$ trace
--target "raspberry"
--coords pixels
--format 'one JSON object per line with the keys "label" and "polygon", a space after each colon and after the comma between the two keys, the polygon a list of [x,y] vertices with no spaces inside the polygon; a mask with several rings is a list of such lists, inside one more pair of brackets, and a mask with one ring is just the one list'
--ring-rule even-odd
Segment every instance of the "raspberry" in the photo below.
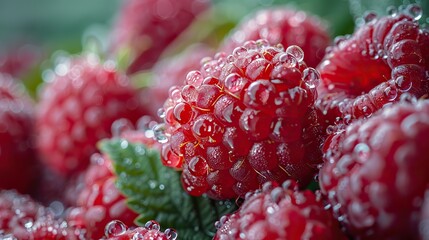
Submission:
{"label": "raspberry", "polygon": [[324,209],[324,205],[319,195],[315,194],[309,190],[298,191],[298,186],[294,181],[288,180],[280,187],[277,183],[268,182],[263,185],[262,190],[258,190],[247,194],[243,204],[238,211],[228,216],[223,216],[216,224],[217,232],[213,240],[258,239],[330,239],[347,239],[340,230],[339,223],[335,220],[330,212]]}
{"label": "raspberry", "polygon": [[165,133],[168,141],[162,145],[161,157],[165,165],[182,170],[182,182],[186,191],[192,195],[197,196],[207,193],[211,198],[224,199],[242,196],[250,190],[257,189],[263,183],[270,180],[281,181],[291,178],[298,179],[302,186],[311,181],[315,172],[315,166],[322,161],[319,146],[323,141],[322,130],[318,124],[313,104],[316,96],[315,84],[318,80],[318,74],[315,69],[306,67],[301,48],[292,45],[285,52],[282,46],[273,47],[265,40],[247,42],[244,46],[236,48],[231,56],[224,53],[217,53],[213,59],[207,59],[199,71],[192,71],[188,73],[185,86],[173,88],[164,106]]}
{"label": "raspberry", "polygon": [[242,20],[239,24],[222,43],[221,50],[227,52],[232,52],[235,48],[240,46],[249,40],[266,39],[273,45],[280,43],[284,46],[296,45],[302,48],[306,54],[305,61],[309,67],[315,67],[319,64],[323,57],[325,52],[325,48],[330,44],[331,40],[328,33],[327,28],[323,22],[315,16],[312,16],[304,12],[283,7],[273,9],[262,9]]}
{"label": "raspberry", "polygon": [[336,44],[329,49],[325,58],[318,67],[321,75],[322,81],[318,88],[319,98],[316,105],[325,124],[330,125],[340,122],[348,123],[354,119],[370,116],[376,111],[386,104],[398,101],[403,93],[411,94],[417,98],[429,94],[429,47],[429,32],[419,26],[418,22],[405,12],[400,12],[393,15],[377,18],[374,14],[366,16],[367,22],[348,37],[340,37],[336,39]]}
{"label": "raspberry", "polygon": [[150,103],[148,107],[152,110],[152,115],[156,116],[158,111],[163,105],[166,100],[169,96],[169,89],[174,86],[178,85],[179,86],[184,84],[184,80],[188,72],[199,67],[201,59],[212,54],[212,50],[207,45],[201,44],[194,44],[185,49],[184,51],[177,55],[172,57],[163,59],[157,62],[152,69],[153,73],[153,78],[151,84],[148,88],[143,89],[145,95],[147,99],[150,99]]}
{"label": "raspberry", "polygon": [[350,233],[360,239],[417,239],[418,229],[418,219],[425,191],[429,182],[429,167],[427,163],[429,152],[427,145],[429,133],[429,100],[414,103],[399,102],[383,109],[369,119],[357,120],[342,130],[330,136],[325,144],[325,162],[320,171],[319,177],[322,193],[328,196],[331,205],[336,217],[344,223]]}
{"label": "raspberry", "polygon": [[28,193],[32,189],[34,180],[37,176],[37,161],[34,150],[33,141],[34,116],[33,103],[28,95],[23,91],[23,87],[19,83],[15,81],[8,75],[0,74],[0,164],[0,189],[16,189],[23,193]]}
{"label": "raspberry", "polygon": [[[101,238],[104,234],[103,230],[105,225],[114,219],[119,220],[128,225],[132,225],[138,214],[128,208],[125,197],[115,185],[116,176],[113,170],[112,162],[108,156],[95,153],[91,158],[92,163],[85,173],[83,182],[76,186],[73,192],[78,193],[76,208],[69,209],[68,220],[74,226],[78,226],[87,229],[88,235],[95,239]],[[118,119],[112,125],[112,131],[114,136],[124,138],[131,142],[137,142],[142,143],[151,148],[160,149],[160,145],[150,136],[146,136],[147,132],[142,129],[137,130],[133,128],[132,123],[127,119]],[[146,116],[139,120],[139,124],[149,127],[151,123],[150,117]]]}
{"label": "raspberry", "polygon": [[165,48],[177,38],[197,17],[202,12],[209,8],[211,2],[207,0],[183,0],[179,1],[167,0],[129,0],[124,2],[112,34],[112,47],[114,52],[117,52],[124,48],[129,48],[135,55],[127,71],[131,74],[143,70],[151,68],[158,59]]}
{"label": "raspberry", "polygon": [[155,239],[160,240],[176,240],[178,235],[174,229],[169,228],[162,232],[160,231],[160,227],[159,223],[153,220],[146,223],[144,227],[131,228],[127,228],[127,227],[122,221],[115,220],[108,223],[105,228],[105,235],[107,240],[127,240],[132,239],[151,240]]}
{"label": "raspberry", "polygon": [[91,154],[96,152],[96,143],[101,139],[111,136],[110,128],[112,123],[119,118],[127,118],[134,122],[140,117],[147,113],[140,101],[140,96],[127,77],[118,73],[111,62],[100,63],[93,54],[88,56],[71,57],[56,66],[54,77],[45,86],[40,98],[36,120],[38,148],[43,156],[42,160],[54,170],[63,175],[70,175],[84,170],[88,165]]}
{"label": "raspberry", "polygon": [[86,228],[89,236],[94,239],[99,239],[104,235],[103,227],[113,219],[119,219],[127,224],[133,224],[134,219],[139,215],[127,207],[125,198],[120,191],[116,188],[115,183],[116,177],[113,172],[111,160],[108,159],[104,156],[96,153],[90,158],[93,163],[86,171],[82,189],[79,193],[77,200],[76,206],[68,210],[68,222],[73,226],[77,228]]}
{"label": "raspberry", "polygon": [[75,229],[68,226],[67,222],[54,218],[52,211],[36,202],[27,195],[22,195],[10,190],[8,191],[0,191],[0,238],[11,237],[7,239],[26,239],[43,240],[41,239],[63,240],[86,239],[85,230],[83,229]]}
{"label": "raspberry", "polygon": [[32,45],[27,44],[20,46],[9,46],[8,50],[4,49],[0,49],[0,72],[8,74],[16,78],[18,78],[22,75],[26,73],[30,70],[42,60],[42,53],[41,49],[37,47]]}

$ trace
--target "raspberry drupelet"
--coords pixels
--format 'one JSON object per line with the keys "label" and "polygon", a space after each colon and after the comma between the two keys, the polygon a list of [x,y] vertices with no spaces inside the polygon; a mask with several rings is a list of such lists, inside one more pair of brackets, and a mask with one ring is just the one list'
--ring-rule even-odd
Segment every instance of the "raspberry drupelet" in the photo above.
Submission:
{"label": "raspberry drupelet", "polygon": [[303,60],[304,54],[298,46],[290,46],[285,50],[282,45],[271,46],[266,40],[247,41],[243,46],[236,48],[230,56],[220,51],[212,58],[203,58],[201,70],[188,72],[184,86],[170,89],[170,96],[164,105],[164,116],[166,141],[162,147],[161,155],[164,165],[183,170],[181,177],[184,189],[192,195],[197,196],[207,193],[211,198],[224,199],[242,196],[247,192],[259,188],[264,182],[271,181],[281,182],[290,178],[298,180],[300,185],[304,186],[312,180],[316,170],[316,165],[321,162],[321,152],[319,147],[323,142],[324,134],[317,120],[316,112],[313,106],[316,96],[316,86],[320,76],[315,69],[307,67]]}
{"label": "raspberry drupelet", "polygon": [[385,105],[399,100],[401,95],[405,93],[410,94],[418,98],[428,96],[429,92],[429,31],[420,26],[417,20],[421,17],[421,8],[417,5],[409,5],[404,11],[396,12],[391,15],[378,17],[373,12],[365,16],[366,23],[359,27],[351,36],[337,37],[335,45],[329,48],[323,61],[318,67],[322,81],[318,88],[319,98],[316,104],[319,113],[325,125],[330,125],[338,123],[348,123],[354,119],[370,116]]}
{"label": "raspberry drupelet", "polygon": [[251,239],[265,240],[278,239],[302,239],[325,240],[344,240],[348,238],[341,232],[339,224],[328,210],[324,209],[324,204],[319,193],[315,194],[309,190],[299,191],[295,182],[288,180],[280,186],[275,183],[268,182],[263,185],[262,189],[257,191],[248,193],[245,200],[239,210],[233,214],[224,216],[215,224],[218,229],[216,234],[213,240],[228,240]]}
{"label": "raspberry drupelet", "polygon": [[325,162],[320,171],[319,177],[322,193],[326,195],[336,217],[343,222],[350,234],[358,239],[418,239],[419,218],[423,203],[424,197],[429,181],[429,167],[428,162],[429,150],[428,145],[429,137],[429,101],[425,100],[414,103],[400,102],[384,108],[368,119],[360,119],[353,122],[344,129],[340,130],[329,137],[325,144]]}

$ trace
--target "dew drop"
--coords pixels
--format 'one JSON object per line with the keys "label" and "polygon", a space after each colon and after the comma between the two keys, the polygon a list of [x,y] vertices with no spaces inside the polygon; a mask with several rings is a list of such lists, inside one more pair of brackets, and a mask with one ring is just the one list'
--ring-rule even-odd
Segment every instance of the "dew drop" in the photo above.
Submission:
{"label": "dew drop", "polygon": [[133,126],[130,120],[123,118],[122,118],[113,122],[111,129],[112,135],[115,137],[120,137],[123,132],[134,129],[133,128]]}
{"label": "dew drop", "polygon": [[302,49],[299,46],[293,45],[291,46],[290,46],[286,49],[286,53],[288,53],[295,57],[298,62],[299,62],[303,61],[304,57],[304,53]]}
{"label": "dew drop", "polygon": [[384,91],[384,94],[389,101],[393,101],[397,98],[398,92],[397,94],[397,90],[395,86],[388,86],[390,87],[386,87]]}
{"label": "dew drop", "polygon": [[395,16],[397,14],[398,10],[395,6],[390,6],[388,7],[387,7],[386,11],[388,15],[393,16]]}
{"label": "dew drop", "polygon": [[112,220],[114,221],[110,221],[105,227],[105,236],[111,238],[109,237],[114,237],[122,234],[125,233],[127,229],[126,225],[122,222],[118,220]]}
{"label": "dew drop", "polygon": [[297,63],[297,60],[292,54],[288,53],[284,53],[279,56],[279,62],[283,64],[283,66],[287,67],[288,68],[296,67]]}
{"label": "dew drop", "polygon": [[309,67],[310,68],[306,68],[303,72],[303,79],[306,84],[311,88],[315,88],[317,87],[319,83],[320,75],[316,69]]}
{"label": "dew drop", "polygon": [[186,83],[195,87],[199,87],[202,83],[204,79],[203,78],[202,74],[198,71],[191,71],[187,74],[186,79]]}
{"label": "dew drop", "polygon": [[165,124],[161,123],[160,124],[156,124],[153,128],[153,132],[155,140],[159,142],[160,143],[164,143],[168,142],[168,139],[165,133]]}
{"label": "dew drop", "polygon": [[165,236],[166,234],[167,239],[172,240],[176,240],[178,236],[178,235],[176,230],[171,228],[167,228],[164,232]]}
{"label": "dew drop", "polygon": [[142,233],[138,232],[136,233],[132,236],[132,240],[143,240],[144,239],[144,235]]}
{"label": "dew drop", "polygon": [[400,76],[395,79],[395,84],[400,91],[407,91],[411,89],[412,85],[412,83],[410,79],[404,77],[404,76]]}
{"label": "dew drop", "polygon": [[151,230],[159,230],[160,228],[160,224],[154,220],[151,220],[147,222],[146,223],[144,226],[146,229]]}
{"label": "dew drop", "polygon": [[421,19],[423,12],[422,7],[417,4],[411,4],[407,6],[406,11],[405,13],[409,15],[409,16],[413,18],[413,20],[417,21]]}
{"label": "dew drop", "polygon": [[370,150],[369,146],[364,143],[360,143],[355,146],[353,152],[357,155],[359,162],[365,162],[368,158]]}
{"label": "dew drop", "polygon": [[377,14],[376,13],[372,11],[369,11],[364,14],[364,19],[365,23],[368,23],[376,19],[377,18]]}
{"label": "dew drop", "polygon": [[121,148],[124,149],[128,148],[129,144],[127,140],[121,140],[120,145]]}
{"label": "dew drop", "polygon": [[241,91],[244,87],[246,82],[244,78],[242,78],[239,74],[235,73],[231,73],[233,74],[228,75],[225,80],[225,86],[227,90],[233,93]]}
{"label": "dew drop", "polygon": [[164,108],[160,108],[157,110],[157,114],[160,118],[164,118],[166,115]]}

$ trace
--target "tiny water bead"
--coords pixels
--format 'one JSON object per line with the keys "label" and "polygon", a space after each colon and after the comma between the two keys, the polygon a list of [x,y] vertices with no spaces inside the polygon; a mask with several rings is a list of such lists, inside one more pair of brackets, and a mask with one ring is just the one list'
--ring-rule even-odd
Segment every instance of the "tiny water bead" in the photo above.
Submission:
{"label": "tiny water bead", "polygon": [[376,13],[372,11],[367,11],[369,12],[364,13],[364,18],[363,18],[366,24],[367,23],[368,23],[376,19],[377,19],[377,15]]}
{"label": "tiny water bead", "polygon": [[318,71],[316,69],[309,67],[310,68],[306,68],[303,72],[303,79],[306,84],[311,88],[316,88],[319,84],[320,79],[320,75]]}
{"label": "tiny water bead", "polygon": [[144,226],[146,229],[151,230],[160,230],[160,224],[158,222],[154,220],[149,220],[151,221],[146,222]]}
{"label": "tiny water bead", "polygon": [[421,6],[417,4],[411,4],[406,7],[405,12],[407,14],[411,17],[416,21],[420,20],[423,14],[423,10]]}
{"label": "tiny water bead", "polygon": [[168,240],[176,240],[178,238],[178,234],[176,230],[171,228],[167,228],[164,232],[164,233],[166,236]]}
{"label": "tiny water bead", "polygon": [[127,226],[122,222],[118,220],[113,220],[106,225],[105,230],[105,236],[108,237],[114,237],[123,234],[127,231]]}
{"label": "tiny water bead", "polygon": [[295,57],[298,62],[300,62],[304,60],[304,52],[299,46],[293,45],[287,48],[285,52],[289,54],[290,54]]}
{"label": "tiny water bead", "polygon": [[155,140],[159,142],[160,143],[164,143],[168,142],[168,138],[165,133],[165,128],[166,128],[165,124],[161,123],[159,124],[157,124],[152,128]]}

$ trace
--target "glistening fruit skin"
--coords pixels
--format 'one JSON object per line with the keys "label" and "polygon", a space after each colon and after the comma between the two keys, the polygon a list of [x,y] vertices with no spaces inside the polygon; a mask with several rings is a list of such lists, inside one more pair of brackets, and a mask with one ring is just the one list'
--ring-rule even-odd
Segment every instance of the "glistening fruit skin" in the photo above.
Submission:
{"label": "glistening fruit skin", "polygon": [[37,109],[36,128],[38,149],[42,155],[42,159],[46,165],[59,173],[67,176],[84,170],[88,165],[91,154],[97,151],[95,144],[101,139],[111,136],[110,126],[117,118],[126,118],[133,122],[147,113],[141,102],[140,96],[127,77],[117,72],[113,62],[108,61],[102,64],[93,54],[70,57],[56,66],[53,78],[44,87]]}
{"label": "glistening fruit skin", "polygon": [[127,70],[129,74],[150,68],[153,66],[167,46],[177,38],[179,34],[185,30],[197,17],[199,14],[209,8],[210,4],[210,0],[183,0],[179,1],[175,0],[126,0],[122,7],[112,33],[112,52],[119,53],[125,49],[127,49],[134,55],[131,63]]}
{"label": "glistening fruit skin", "polygon": [[322,161],[319,147],[323,142],[323,133],[318,123],[313,104],[316,97],[315,87],[319,76],[315,69],[306,67],[303,61],[303,52],[298,46],[291,46],[284,50],[282,45],[272,46],[265,40],[250,41],[239,47],[230,55],[221,52],[203,62],[200,71],[190,71],[186,79],[186,85],[172,90],[169,98],[164,105],[165,113],[164,119],[167,142],[163,144],[161,154],[164,165],[183,170],[181,177],[184,189],[192,195],[197,196],[207,193],[211,198],[224,199],[244,196],[246,192],[259,188],[261,184],[269,180],[281,182],[290,178],[296,179],[303,187],[313,179],[316,165]]}
{"label": "glistening fruit skin", "polygon": [[298,191],[298,187],[295,182],[289,180],[283,183],[282,187],[275,183],[268,182],[263,185],[262,190],[248,193],[243,204],[238,211],[228,216],[223,216],[216,224],[218,230],[213,240],[228,240],[251,239],[260,240],[283,239],[295,239],[334,240],[347,239],[340,229],[339,224],[334,218],[330,212],[324,209],[324,205],[319,194],[315,194],[309,190]]}
{"label": "glistening fruit skin", "polygon": [[147,222],[143,227],[129,228],[122,222],[117,220],[115,220],[108,223],[105,228],[105,236],[107,240],[128,240],[132,239],[149,240],[176,240],[178,236],[177,232],[173,229],[169,228],[162,232],[160,229],[160,224],[153,220]]}
{"label": "glistening fruit skin", "polygon": [[356,30],[351,36],[337,38],[335,45],[328,49],[326,57],[318,67],[321,75],[322,81],[318,88],[319,98],[316,104],[324,124],[329,125],[337,123],[344,123],[348,124],[351,120],[364,117],[368,117],[388,103],[397,102],[404,93],[410,94],[418,98],[429,94],[429,33],[427,29],[423,29],[408,11],[412,8],[416,11],[422,11],[417,5],[410,5],[405,11],[396,13],[392,15],[379,17],[371,13],[364,18],[368,21]]}
{"label": "glistening fruit skin", "polygon": [[76,206],[69,209],[67,215],[67,219],[71,226],[78,228],[82,228],[87,229],[89,238],[98,239],[104,235],[104,226],[114,219],[118,219],[129,225],[134,225],[133,223],[138,214],[127,207],[126,199],[115,185],[116,177],[113,172],[112,161],[105,156],[95,153],[91,158],[92,163],[87,170],[84,176],[84,182],[78,195]]}
{"label": "glistening fruit skin", "polygon": [[88,239],[86,235],[85,229],[77,229],[70,227],[66,221],[54,218],[53,212],[48,208],[46,208],[36,202],[27,195],[23,195],[11,190],[7,191],[0,191],[0,239],[21,239],[44,240],[81,240]]}
{"label": "glistening fruit skin", "polygon": [[236,28],[232,30],[230,34],[223,42],[220,49],[225,52],[232,52],[234,48],[238,47],[247,41],[251,40],[266,39],[273,45],[280,43],[284,46],[296,45],[302,48],[305,53],[305,61],[309,67],[316,67],[324,57],[325,49],[331,42],[327,27],[320,19],[305,12],[285,7],[278,7],[259,10],[243,19]]}
{"label": "glistening fruit skin", "polygon": [[[128,208],[125,197],[116,186],[116,177],[111,161],[108,156],[96,153],[91,156],[91,164],[83,176],[83,181],[78,183],[72,191],[78,194],[76,203],[76,207],[69,209],[68,220],[72,226],[81,227],[87,229],[87,235],[94,239],[100,239],[104,234],[104,226],[113,220],[118,220],[129,226],[134,226],[134,221],[139,214]],[[146,136],[147,132],[142,129],[135,129],[132,123],[127,119],[118,119],[112,125],[112,132],[114,137],[119,137],[124,138],[131,142],[143,143],[148,147],[155,149],[160,149],[160,144],[150,137]],[[145,127],[149,127],[151,122],[151,118],[146,116],[139,119],[139,123]]]}
{"label": "glistening fruit skin", "polygon": [[34,105],[29,96],[24,92],[24,88],[9,75],[0,73],[0,189],[15,189],[23,193],[29,193],[34,185],[34,182],[38,175],[38,168],[37,158],[35,153],[33,144],[34,134]]}
{"label": "glistening fruit skin", "polygon": [[418,239],[419,218],[425,191],[429,182],[429,165],[427,164],[429,153],[428,143],[429,139],[429,101],[425,100],[414,103],[399,102],[383,109],[375,115],[368,119],[357,120],[343,130],[336,133],[329,137],[325,144],[325,162],[319,173],[320,186],[323,194],[327,196],[335,215],[347,228],[350,234],[360,239]]}

